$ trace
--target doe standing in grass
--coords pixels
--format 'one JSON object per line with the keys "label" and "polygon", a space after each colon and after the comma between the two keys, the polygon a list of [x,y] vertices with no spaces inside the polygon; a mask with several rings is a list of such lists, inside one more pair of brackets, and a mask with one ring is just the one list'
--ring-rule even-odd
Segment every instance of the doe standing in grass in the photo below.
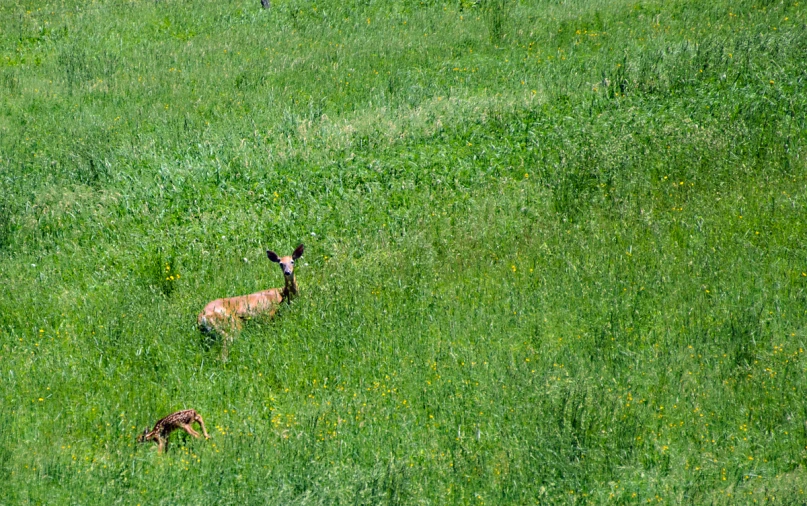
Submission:
{"label": "doe standing in grass", "polygon": [[203,332],[220,334],[224,340],[222,354],[227,357],[227,342],[233,339],[232,333],[241,329],[241,320],[258,316],[273,317],[280,303],[284,301],[289,301],[297,295],[298,289],[294,272],[294,262],[304,253],[304,247],[301,243],[290,256],[279,257],[275,252],[268,250],[267,255],[271,261],[279,264],[283,272],[285,283],[284,288],[273,288],[248,295],[217,299],[207,304],[197,318],[198,327]]}
{"label": "doe standing in grass", "polygon": [[164,449],[167,444],[167,439],[171,432],[178,429],[182,429],[195,438],[201,437],[192,427],[193,422],[198,422],[206,439],[211,438],[206,430],[202,417],[194,409],[189,409],[176,412],[165,417],[159,420],[150,432],[147,427],[142,434],[138,437],[138,442],[143,443],[150,440],[157,442],[158,446],[158,453],[163,453]]}

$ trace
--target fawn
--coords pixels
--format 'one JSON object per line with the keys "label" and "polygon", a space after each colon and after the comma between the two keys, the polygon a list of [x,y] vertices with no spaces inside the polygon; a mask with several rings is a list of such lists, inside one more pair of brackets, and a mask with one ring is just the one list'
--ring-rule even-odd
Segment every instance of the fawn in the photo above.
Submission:
{"label": "fawn", "polygon": [[202,417],[193,409],[178,411],[159,420],[150,432],[147,427],[142,434],[138,437],[137,442],[142,443],[150,440],[158,442],[158,453],[163,453],[167,443],[167,439],[171,432],[178,429],[182,429],[195,438],[201,437],[192,427],[193,422],[198,422],[206,439],[211,438],[206,430]]}
{"label": "fawn", "polygon": [[223,338],[222,354],[226,359],[227,353],[227,342],[233,339],[232,333],[241,330],[241,320],[261,315],[265,315],[270,318],[274,316],[280,303],[284,301],[289,301],[297,295],[298,289],[294,272],[294,262],[304,253],[304,247],[301,243],[290,256],[279,257],[275,252],[268,250],[267,255],[271,261],[279,264],[283,272],[285,283],[284,288],[274,288],[247,295],[213,300],[207,304],[197,318],[198,328],[203,332],[220,334]]}

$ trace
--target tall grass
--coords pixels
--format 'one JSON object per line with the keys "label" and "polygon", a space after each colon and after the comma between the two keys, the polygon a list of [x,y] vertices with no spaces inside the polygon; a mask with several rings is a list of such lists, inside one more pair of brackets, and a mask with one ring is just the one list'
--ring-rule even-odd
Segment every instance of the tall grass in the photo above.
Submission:
{"label": "tall grass", "polygon": [[[807,275],[804,252],[807,12],[799,2],[697,1],[274,2],[269,11],[256,2],[59,1],[0,4],[0,428],[0,503],[478,503],[686,503],[805,502],[805,330]],[[307,250],[296,269],[302,295],[270,321],[249,321],[222,362],[220,344],[195,329],[195,316],[208,300],[282,285],[264,250],[287,254],[302,240]],[[141,429],[181,407],[199,410],[214,437],[206,443],[175,434],[165,456],[134,442]]]}

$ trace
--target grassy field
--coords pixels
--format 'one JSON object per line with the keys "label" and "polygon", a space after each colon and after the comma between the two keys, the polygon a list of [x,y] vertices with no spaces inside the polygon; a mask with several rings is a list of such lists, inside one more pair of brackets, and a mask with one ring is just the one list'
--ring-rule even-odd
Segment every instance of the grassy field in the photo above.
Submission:
{"label": "grassy field", "polygon": [[[277,0],[265,11],[259,1],[21,0],[0,7],[0,504],[787,504],[807,502],[807,212],[807,3],[789,0],[396,0]],[[301,295],[271,321],[249,321],[222,362],[221,342],[198,333],[195,317],[207,301],[283,284],[265,249],[287,255],[302,241],[307,249],[296,269]],[[183,407],[200,411],[213,437],[205,442],[175,433],[164,456],[134,438],[159,418]]]}

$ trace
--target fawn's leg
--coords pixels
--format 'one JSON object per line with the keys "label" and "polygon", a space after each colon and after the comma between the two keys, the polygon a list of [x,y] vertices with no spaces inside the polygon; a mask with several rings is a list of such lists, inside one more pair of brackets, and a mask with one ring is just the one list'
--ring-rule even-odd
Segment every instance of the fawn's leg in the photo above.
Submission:
{"label": "fawn's leg", "polygon": [[190,423],[181,426],[181,428],[187,432],[187,433],[196,438],[200,438],[200,435],[192,428]]}
{"label": "fawn's leg", "polygon": [[196,414],[194,418],[196,422],[198,422],[204,435],[206,439],[209,439],[210,437],[206,430],[203,419],[200,415]]}
{"label": "fawn's leg", "polygon": [[158,445],[158,454],[162,454],[163,453],[165,448],[165,444],[163,439],[162,437],[158,437],[157,441]]}

